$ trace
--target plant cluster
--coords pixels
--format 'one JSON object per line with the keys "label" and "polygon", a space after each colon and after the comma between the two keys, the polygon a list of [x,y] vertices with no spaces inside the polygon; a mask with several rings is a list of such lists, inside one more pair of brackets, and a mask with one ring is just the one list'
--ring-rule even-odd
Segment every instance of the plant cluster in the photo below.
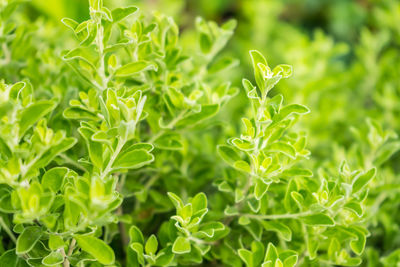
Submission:
{"label": "plant cluster", "polygon": [[[238,25],[234,19],[222,23],[196,18],[193,29],[182,30],[172,17],[156,12],[143,12],[134,6],[107,8],[101,0],[89,0],[89,18],[80,22],[68,17],[55,24],[39,16],[34,22],[25,14],[28,4],[18,0],[2,0],[0,6],[0,266],[187,266],[191,265],[264,267],[295,266],[394,266],[400,262],[400,250],[396,250],[398,227],[393,225],[399,196],[394,155],[399,149],[396,101],[387,104],[386,96],[396,92],[394,72],[389,64],[396,48],[384,50],[382,45],[365,30],[357,55],[361,59],[352,66],[353,79],[348,78],[338,84],[356,88],[355,94],[330,91],[343,67],[340,63],[328,64],[329,60],[346,52],[346,44],[335,44],[321,32],[316,32],[315,41],[305,40],[305,46],[312,42],[311,52],[319,51],[323,57],[312,60],[313,70],[300,68],[297,82],[291,65],[281,64],[272,68],[258,50],[250,50],[252,76],[237,83],[239,61],[226,46]],[[337,129],[341,124],[340,109],[358,95],[356,103],[368,101],[371,92],[359,93],[369,81],[380,88],[373,96],[374,108],[385,115],[375,116],[372,110],[357,110],[363,104],[356,104],[348,109],[349,113],[362,118],[365,124],[345,124],[354,137],[324,139],[327,129]],[[338,97],[337,105],[318,107],[326,96]],[[385,247],[383,252],[373,244],[381,235],[385,234]],[[376,9],[378,17],[391,10],[383,8]],[[293,46],[282,59],[291,58]],[[377,60],[380,66],[372,68],[371,63]],[[383,71],[368,78],[377,68]],[[235,103],[237,98],[242,99],[239,109]],[[302,102],[310,102],[311,110],[305,106]],[[397,34],[382,30],[382,35]],[[241,78],[251,71],[244,69]],[[319,81],[323,89],[315,90]],[[331,115],[329,108],[338,113]]]}

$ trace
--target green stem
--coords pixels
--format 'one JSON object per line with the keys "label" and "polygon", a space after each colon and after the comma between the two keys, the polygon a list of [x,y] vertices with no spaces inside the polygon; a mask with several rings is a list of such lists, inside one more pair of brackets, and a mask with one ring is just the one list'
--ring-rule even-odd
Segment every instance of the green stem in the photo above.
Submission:
{"label": "green stem", "polygon": [[126,139],[120,139],[118,142],[118,144],[107,165],[103,172],[100,174],[100,178],[103,179],[109,174],[112,169],[112,166],[115,160],[121,151],[126,141],[124,140]]}
{"label": "green stem", "polygon": [[3,229],[9,236],[11,240],[12,240],[15,244],[17,240],[15,236],[9,227],[7,226],[2,217],[0,217],[0,225]]}
{"label": "green stem", "polygon": [[301,217],[307,216],[312,214],[311,210],[306,212],[295,213],[289,214],[280,214],[268,215],[250,214],[240,214],[240,216],[244,216],[250,218],[258,219],[262,220],[266,220],[287,219],[295,219]]}

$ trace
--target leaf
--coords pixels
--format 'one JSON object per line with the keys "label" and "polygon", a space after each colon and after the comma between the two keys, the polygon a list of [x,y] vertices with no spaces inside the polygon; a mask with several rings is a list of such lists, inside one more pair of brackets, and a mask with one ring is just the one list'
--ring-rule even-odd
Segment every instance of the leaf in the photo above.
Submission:
{"label": "leaf", "polygon": [[74,237],[76,240],[80,248],[91,255],[98,261],[102,264],[109,265],[109,264],[113,264],[115,260],[115,257],[114,252],[110,246],[109,246],[103,241],[102,240],[92,236],[82,235],[75,235]]}
{"label": "leaf", "polygon": [[197,212],[201,212],[206,209],[207,209],[207,199],[206,195],[202,192],[200,192],[193,198],[191,202],[192,204],[193,213],[195,216]]}
{"label": "leaf", "polygon": [[233,167],[234,167],[239,170],[243,171],[247,173],[251,173],[251,168],[249,164],[250,163],[246,163],[248,162],[241,160],[237,160],[239,161],[234,162]]}
{"label": "leaf", "polygon": [[61,187],[63,183],[65,175],[69,172],[68,168],[64,167],[56,167],[49,170],[43,175],[41,183],[44,189],[49,189],[54,192],[57,192]]}
{"label": "leaf", "polygon": [[278,252],[276,248],[273,244],[274,243],[268,243],[266,254],[264,259],[265,263],[267,261],[272,261],[270,262],[275,263],[278,258]]}
{"label": "leaf", "polygon": [[188,253],[191,251],[191,247],[190,242],[188,239],[181,236],[180,236],[173,242],[172,252],[176,254],[183,254]]}
{"label": "leaf", "polygon": [[252,60],[253,67],[256,83],[261,92],[264,92],[265,85],[264,80],[264,75],[259,66],[259,64],[263,64],[264,66],[268,66],[268,64],[266,60],[262,54],[258,51],[256,50],[252,50],[249,52]]}
{"label": "leaf", "polygon": [[331,217],[325,214],[321,213],[317,213],[315,214],[309,215],[301,217],[301,218],[305,224],[316,226],[334,226],[335,224],[335,223]]}
{"label": "leaf", "polygon": [[279,122],[283,120],[289,116],[293,114],[299,114],[303,115],[309,113],[310,111],[306,106],[298,104],[291,104],[286,106],[285,106],[280,109],[279,113],[275,116],[273,118],[274,123]]}
{"label": "leaf", "polygon": [[256,199],[259,200],[264,196],[267,191],[269,187],[269,184],[266,184],[263,180],[259,179],[257,179],[256,182],[254,189],[254,194]]}
{"label": "leaf", "polygon": [[56,102],[52,100],[44,100],[42,101],[38,101],[32,104],[26,108],[22,110],[22,111],[19,115],[19,135],[21,138],[30,127],[31,127],[38,121],[43,117],[53,110],[56,106]]}
{"label": "leaf", "polygon": [[215,115],[219,110],[219,104],[208,104],[204,105],[201,105],[201,109],[200,112],[194,113],[187,116],[186,116],[175,125],[178,128],[193,126],[203,121],[204,120],[209,118]]}
{"label": "leaf", "polygon": [[124,169],[136,169],[141,167],[154,161],[154,156],[150,153],[147,151],[143,149],[135,149],[118,155],[112,166],[113,170]]}
{"label": "leaf", "polygon": [[177,210],[181,209],[182,207],[183,209],[184,204],[182,200],[175,194],[171,192],[169,192],[167,193],[172,203],[173,203]]}
{"label": "leaf", "polygon": [[155,235],[151,235],[147,241],[145,245],[145,250],[146,254],[153,255],[155,254],[158,248],[158,243],[157,239]]}
{"label": "leaf", "polygon": [[234,163],[240,160],[242,160],[241,159],[238,153],[231,147],[227,145],[218,145],[217,147],[217,151],[218,153],[225,162],[232,166],[234,166]]}
{"label": "leaf", "polygon": [[377,153],[373,162],[374,165],[378,167],[379,166],[386,162],[393,154],[400,150],[400,142],[398,141],[394,141],[392,142],[388,142],[378,149]]}
{"label": "leaf", "polygon": [[220,71],[232,68],[238,65],[239,64],[239,60],[229,57],[225,57],[223,58],[218,60],[213,63],[209,68],[209,73],[216,73]]}
{"label": "leaf", "polygon": [[352,184],[352,192],[353,194],[356,193],[366,186],[369,181],[375,177],[376,172],[376,168],[373,168],[371,169],[355,178],[355,179]]}
{"label": "leaf", "polygon": [[0,266],[9,267],[17,267],[18,261],[18,256],[15,251],[15,249],[10,249],[12,250],[8,250],[1,255],[0,258]]}
{"label": "leaf", "polygon": [[267,148],[270,151],[279,152],[284,154],[288,156],[293,159],[297,158],[296,157],[296,152],[293,146],[287,143],[281,142],[283,141],[277,141],[279,142],[275,142],[269,145]]}
{"label": "leaf", "polygon": [[356,226],[350,229],[351,232],[357,236],[357,238],[356,239],[351,241],[350,244],[350,246],[354,253],[355,253],[358,255],[362,255],[363,252],[366,244],[367,233],[369,235],[368,231],[360,227],[356,227]]}
{"label": "leaf", "polygon": [[16,253],[19,254],[24,254],[29,252],[35,245],[39,240],[42,235],[42,231],[40,227],[36,226],[29,226],[24,229],[24,230],[20,236],[18,236],[18,237],[16,245]]}
{"label": "leaf", "polygon": [[95,133],[94,130],[90,129],[90,128],[85,126],[81,126],[78,130],[79,132],[85,140],[89,154],[90,159],[94,166],[95,166],[100,170],[102,169],[103,161],[103,147],[102,143],[92,141],[92,137]]}
{"label": "leaf", "polygon": [[83,120],[92,120],[96,121],[100,119],[98,118],[96,114],[89,111],[85,109],[83,109],[79,107],[69,107],[63,111],[63,116],[68,119]]}
{"label": "leaf", "polygon": [[253,253],[251,251],[241,248],[243,249],[239,249],[238,252],[239,257],[241,258],[247,267],[252,267],[254,266],[253,261]]}
{"label": "leaf", "polygon": [[123,66],[122,66],[115,71],[115,76],[118,77],[126,77],[131,76],[141,71],[149,70],[153,70],[156,71],[158,66],[153,63],[146,61],[141,60],[135,62],[129,63]]}
{"label": "leaf", "polygon": [[279,237],[286,241],[291,241],[292,237],[292,233],[291,229],[284,224],[277,221],[274,221],[270,220],[272,221],[262,221],[263,226],[266,231],[273,231],[277,233]]}
{"label": "leaf", "polygon": [[139,228],[134,225],[132,225],[129,230],[130,243],[138,243],[143,244],[144,242],[143,234],[142,233]]}
{"label": "leaf", "polygon": [[64,242],[61,236],[53,234],[52,233],[49,237],[49,248],[52,250],[56,250],[64,246]]}
{"label": "leaf", "polygon": [[60,20],[62,21],[61,22],[66,26],[75,32],[75,30],[79,24],[79,23],[74,20],[70,18],[64,18]]}
{"label": "leaf", "polygon": [[133,6],[129,6],[129,7],[116,8],[112,10],[112,16],[113,22],[117,22],[132,14],[134,14],[138,9],[138,8]]}
{"label": "leaf", "polygon": [[64,262],[64,257],[61,253],[57,251],[54,251],[42,259],[42,264],[46,265],[47,266],[52,266],[60,264]]}

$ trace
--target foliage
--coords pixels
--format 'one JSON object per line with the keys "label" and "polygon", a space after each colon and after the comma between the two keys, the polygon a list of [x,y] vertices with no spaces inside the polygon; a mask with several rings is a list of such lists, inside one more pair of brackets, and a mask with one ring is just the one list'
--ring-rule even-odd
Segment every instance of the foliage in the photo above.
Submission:
{"label": "foliage", "polygon": [[[224,1],[187,3],[183,1],[158,1],[158,7],[163,12],[147,12],[152,3],[138,3],[141,9],[114,1],[91,0],[87,3],[58,1],[47,5],[39,1],[2,0],[0,4],[0,235],[0,266],[184,266],[193,265],[216,266],[396,266],[399,262],[398,198],[399,102],[399,3],[391,0],[371,4],[369,12],[360,4],[337,1],[326,3],[333,12],[327,25],[328,33],[316,29],[309,35],[292,21],[291,12],[299,5],[298,1],[236,1],[238,23],[234,18],[220,23],[199,17],[189,23],[183,9],[194,7],[206,17],[214,16],[232,4]],[[305,3],[317,10],[325,7],[316,1]],[[358,31],[344,30],[340,23],[350,24]],[[343,23],[341,15],[345,10],[352,19]],[[294,66],[283,64],[270,67],[269,62],[289,62]],[[89,13],[79,17],[82,7],[89,8]],[[269,61],[255,49],[265,50]]]}

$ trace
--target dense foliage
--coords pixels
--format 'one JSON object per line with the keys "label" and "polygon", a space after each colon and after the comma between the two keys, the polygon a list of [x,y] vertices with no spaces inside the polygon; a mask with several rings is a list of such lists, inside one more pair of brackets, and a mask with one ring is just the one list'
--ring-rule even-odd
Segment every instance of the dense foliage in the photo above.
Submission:
{"label": "dense foliage", "polygon": [[263,0],[207,1],[139,1],[136,6],[129,6],[129,1],[75,0],[42,1],[0,0],[0,266],[245,266],[249,267],[336,266],[397,266],[400,262],[400,176],[399,140],[400,124],[400,3],[394,0],[376,1]]}

